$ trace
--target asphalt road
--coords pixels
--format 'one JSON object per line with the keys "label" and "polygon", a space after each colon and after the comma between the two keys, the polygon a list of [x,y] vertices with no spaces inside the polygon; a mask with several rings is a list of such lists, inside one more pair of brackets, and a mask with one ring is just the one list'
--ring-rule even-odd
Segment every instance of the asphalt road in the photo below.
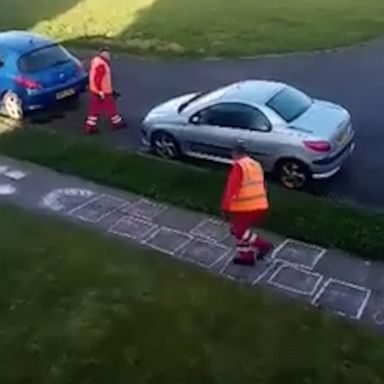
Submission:
{"label": "asphalt road", "polygon": [[[179,60],[166,61],[125,57],[115,57],[113,64],[115,85],[124,96],[119,102],[121,111],[130,125],[130,129],[116,133],[102,135],[107,142],[119,148],[139,148],[139,123],[141,119],[150,108],[171,97],[187,92],[218,87],[237,80],[253,78],[280,80],[298,87],[317,98],[330,100],[346,107],[352,114],[356,135],[357,146],[353,156],[342,171],[329,183],[324,186],[324,192],[328,198],[337,199],[384,208],[384,60],[384,42],[374,42],[365,46],[352,48],[334,52],[256,58],[252,59],[211,61]],[[73,115],[63,124],[67,127],[80,125],[78,118]]]}

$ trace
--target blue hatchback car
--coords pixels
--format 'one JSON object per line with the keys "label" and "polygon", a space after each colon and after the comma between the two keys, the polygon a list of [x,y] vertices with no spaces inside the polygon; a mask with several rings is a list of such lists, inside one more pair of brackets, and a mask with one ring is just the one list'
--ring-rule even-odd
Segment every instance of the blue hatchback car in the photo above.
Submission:
{"label": "blue hatchback car", "polygon": [[80,61],[60,45],[49,39],[32,33],[21,31],[0,32],[0,104],[2,113],[16,120],[22,120],[28,112],[47,108],[66,98],[77,96],[86,90],[88,76]]}

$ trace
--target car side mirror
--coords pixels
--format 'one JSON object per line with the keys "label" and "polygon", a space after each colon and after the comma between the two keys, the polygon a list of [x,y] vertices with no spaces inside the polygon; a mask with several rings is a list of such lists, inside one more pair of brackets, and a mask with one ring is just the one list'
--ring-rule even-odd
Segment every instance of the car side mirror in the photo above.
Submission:
{"label": "car side mirror", "polygon": [[198,115],[193,115],[195,116],[192,116],[191,120],[190,120],[192,124],[198,125],[200,123],[200,119]]}

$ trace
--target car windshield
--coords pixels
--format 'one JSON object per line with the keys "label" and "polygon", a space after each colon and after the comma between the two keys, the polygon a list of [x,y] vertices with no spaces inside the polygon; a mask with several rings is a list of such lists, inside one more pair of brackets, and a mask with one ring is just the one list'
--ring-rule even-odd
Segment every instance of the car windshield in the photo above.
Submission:
{"label": "car windshield", "polygon": [[279,92],[268,101],[267,106],[269,107],[282,117],[285,121],[290,122],[294,120],[304,113],[312,104],[312,99],[302,92],[294,88],[290,87],[286,87]]}
{"label": "car windshield", "polygon": [[43,70],[63,64],[71,60],[71,56],[65,49],[59,45],[52,45],[32,51],[24,55],[20,58],[18,63],[20,71],[29,73]]}

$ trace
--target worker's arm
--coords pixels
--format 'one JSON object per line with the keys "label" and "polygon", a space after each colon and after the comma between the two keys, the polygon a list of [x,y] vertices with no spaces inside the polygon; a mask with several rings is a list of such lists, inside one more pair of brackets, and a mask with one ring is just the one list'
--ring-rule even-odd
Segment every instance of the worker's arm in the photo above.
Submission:
{"label": "worker's arm", "polygon": [[234,164],[228,176],[226,185],[222,200],[221,208],[223,212],[229,212],[230,205],[233,200],[238,194],[241,186],[242,180],[242,170],[239,164]]}
{"label": "worker's arm", "polygon": [[105,75],[106,77],[106,71],[104,65],[100,65],[96,67],[95,72],[94,83],[99,93],[103,92],[102,91],[101,86],[102,88],[102,82],[104,78]]}

